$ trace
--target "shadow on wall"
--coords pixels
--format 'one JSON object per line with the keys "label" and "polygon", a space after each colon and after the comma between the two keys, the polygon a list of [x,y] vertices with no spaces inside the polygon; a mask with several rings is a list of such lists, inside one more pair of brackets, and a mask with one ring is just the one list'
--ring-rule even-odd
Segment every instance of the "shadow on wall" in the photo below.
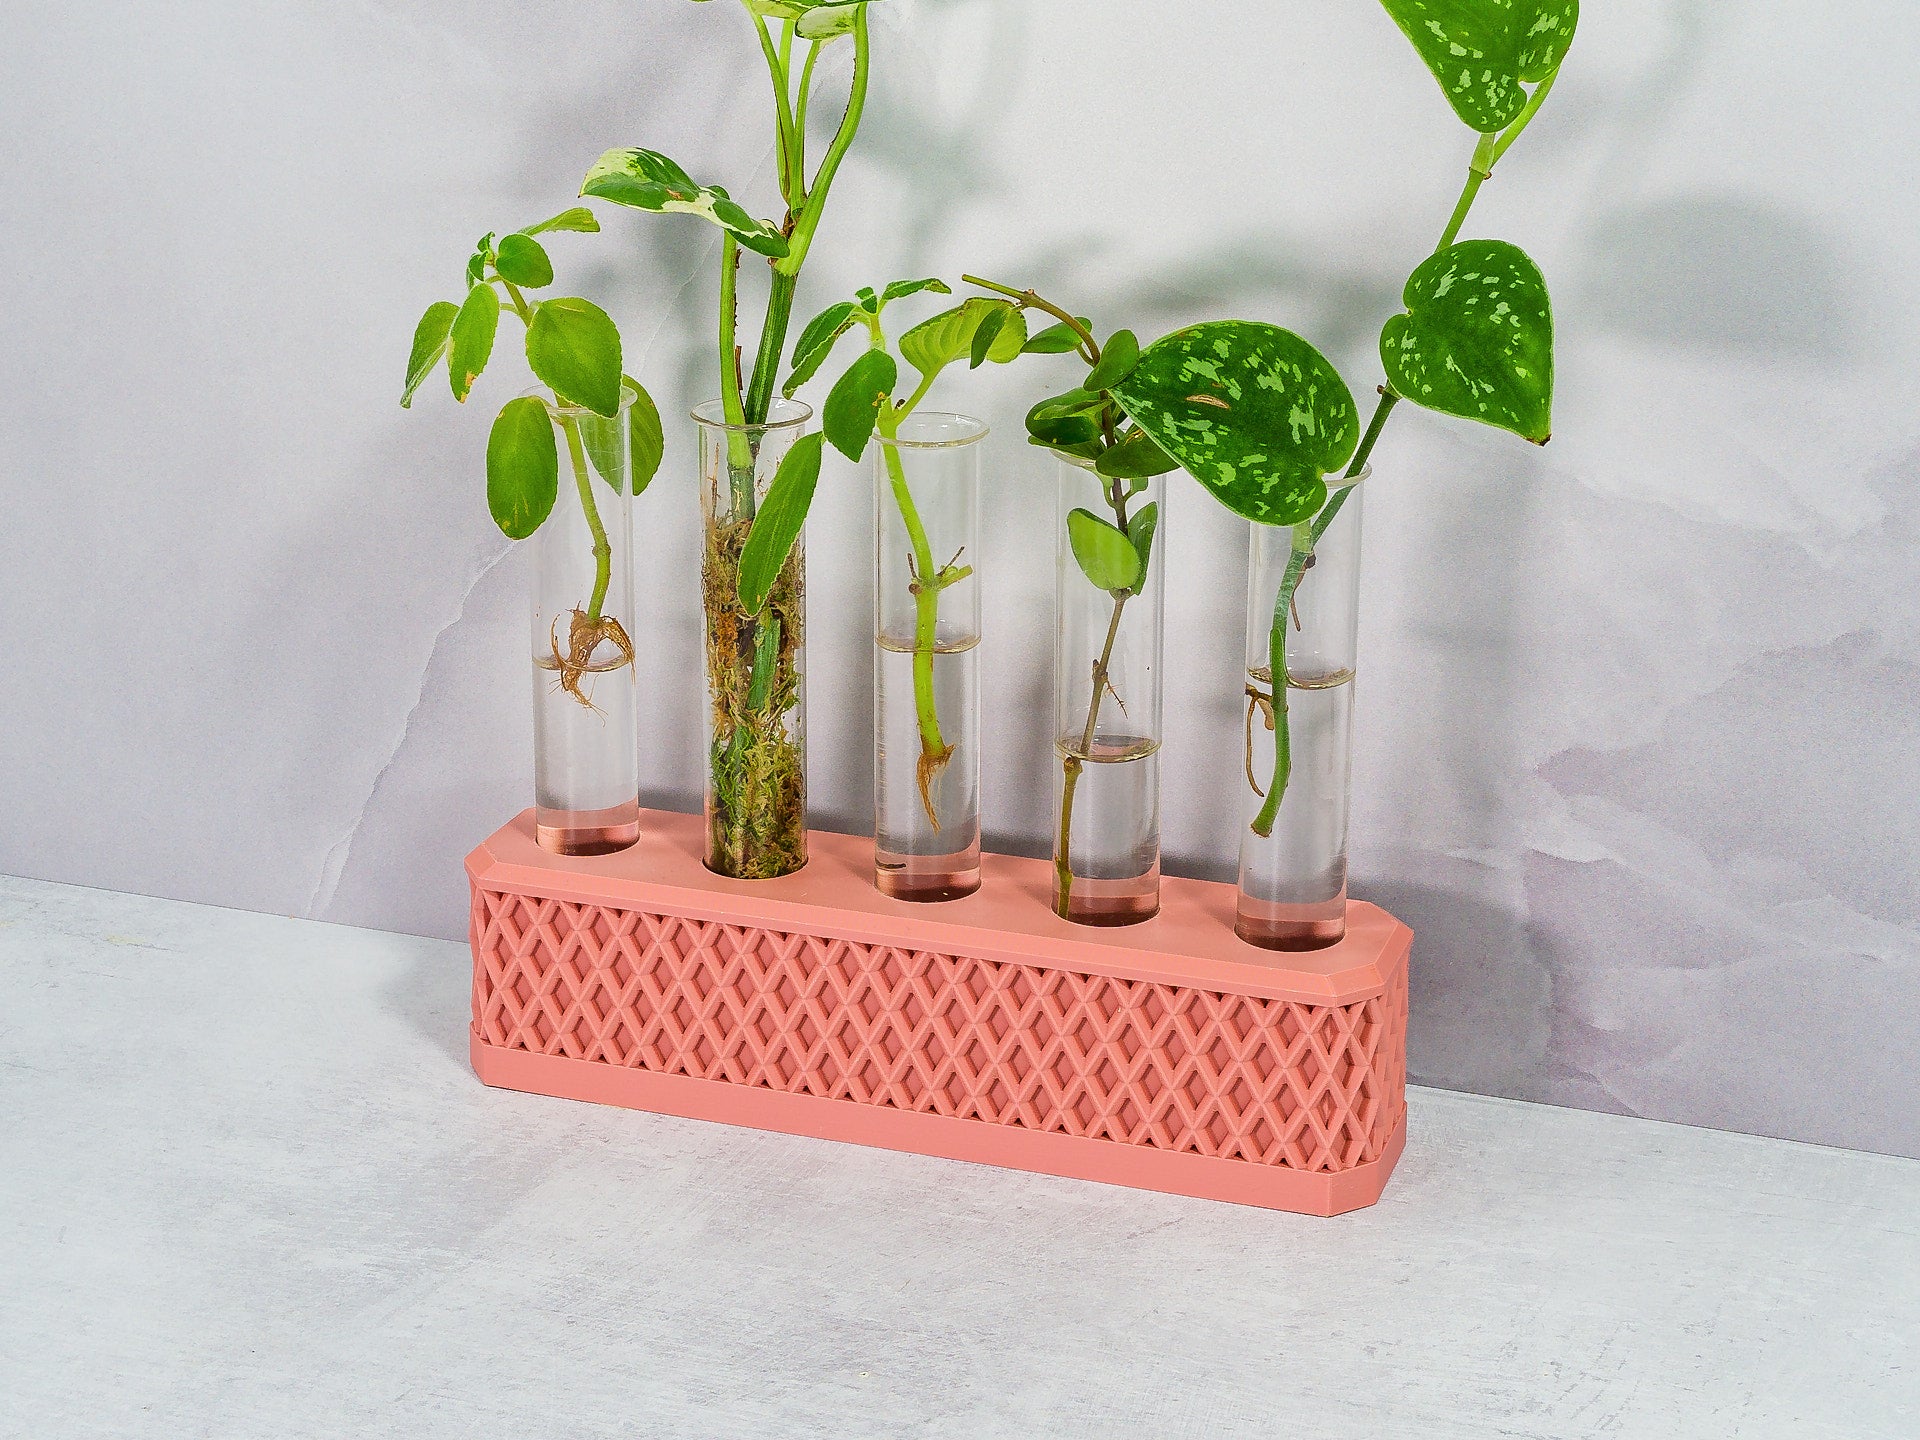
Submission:
{"label": "shadow on wall", "polygon": [[1836,362],[1853,358],[1857,347],[1841,281],[1841,258],[1833,242],[1814,225],[1777,207],[1740,197],[1703,194],[1674,197],[1613,212],[1595,224],[1584,246],[1587,258],[1578,293],[1584,320],[1599,322],[1617,333],[1654,343],[1809,362]]}
{"label": "shadow on wall", "polygon": [[[1420,1084],[1517,1099],[1542,1099],[1553,1081],[1554,977],[1561,963],[1525,918],[1524,903],[1505,876],[1470,862],[1410,852],[1388,852],[1382,859],[1386,878],[1366,880],[1355,888],[1412,928],[1415,940],[1410,972],[1409,1076]],[[1625,1110],[1620,1104],[1605,1099],[1587,1108]]]}

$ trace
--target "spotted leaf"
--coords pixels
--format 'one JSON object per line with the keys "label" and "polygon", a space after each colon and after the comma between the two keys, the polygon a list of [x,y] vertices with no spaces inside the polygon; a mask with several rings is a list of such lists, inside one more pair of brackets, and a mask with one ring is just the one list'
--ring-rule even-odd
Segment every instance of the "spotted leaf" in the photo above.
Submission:
{"label": "spotted leaf", "polygon": [[768,223],[753,218],[720,187],[699,185],[676,163],[662,154],[642,149],[616,149],[605,152],[585,175],[580,194],[655,213],[686,213],[699,215],[733,234],[743,246],[776,259],[788,254],[787,240]]}
{"label": "spotted leaf", "polygon": [[1541,444],[1550,437],[1553,378],[1553,325],[1547,288],[1538,266],[1517,247],[1502,241],[1472,239],[1436,253],[1413,272],[1404,290],[1406,313],[1391,318],[1383,330],[1379,347],[1390,385],[1402,397],[1436,411],[1494,425]]}
{"label": "spotted leaf", "polygon": [[1536,83],[1557,70],[1572,41],[1578,18],[1578,0],[1381,0],[1385,8],[1406,35],[1439,84],[1460,120],[1482,134],[1502,130],[1518,116],[1528,99],[1522,83]]}
{"label": "spotted leaf", "polygon": [[1323,475],[1342,466],[1357,446],[1360,422],[1351,393],[1333,368],[1308,341],[1277,327],[1256,322],[1220,321],[1191,326],[1155,341],[1112,392],[1140,428],[1230,510],[1258,523],[1289,526],[1317,512],[1327,495]]}

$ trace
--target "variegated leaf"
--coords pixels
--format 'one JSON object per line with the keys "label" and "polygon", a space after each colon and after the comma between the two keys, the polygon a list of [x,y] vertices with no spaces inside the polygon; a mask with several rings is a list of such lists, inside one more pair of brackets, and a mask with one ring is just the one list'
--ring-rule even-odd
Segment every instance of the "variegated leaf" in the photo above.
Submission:
{"label": "variegated leaf", "polygon": [[1433,74],[1459,118],[1479,133],[1501,131],[1518,116],[1528,99],[1523,83],[1536,83],[1557,70],[1572,41],[1578,18],[1578,0],[1381,0]]}
{"label": "variegated leaf", "polygon": [[1390,385],[1402,397],[1436,411],[1494,425],[1541,444],[1550,437],[1553,381],[1553,327],[1549,295],[1541,271],[1525,253],[1503,240],[1470,240],[1436,253],[1413,272],[1403,292],[1406,312],[1388,320],[1379,347]]}
{"label": "variegated leaf", "polygon": [[748,249],[777,259],[788,254],[787,241],[775,227],[751,217],[718,186],[701,186],[670,158],[644,149],[616,149],[605,152],[585,175],[580,194],[655,213],[686,213],[699,215],[733,234]]}
{"label": "variegated leaf", "polygon": [[1154,342],[1112,392],[1139,427],[1229,509],[1260,524],[1291,525],[1316,513],[1327,496],[1323,476],[1344,464],[1358,444],[1359,419],[1351,393],[1334,368],[1304,338],[1269,324],[1222,320],[1189,327]]}

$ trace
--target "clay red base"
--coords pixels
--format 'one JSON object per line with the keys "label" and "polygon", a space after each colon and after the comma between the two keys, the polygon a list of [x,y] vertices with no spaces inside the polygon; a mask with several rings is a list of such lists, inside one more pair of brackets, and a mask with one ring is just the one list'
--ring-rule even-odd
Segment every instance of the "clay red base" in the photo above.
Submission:
{"label": "clay red base", "polygon": [[1046,862],[986,855],[978,894],[932,906],[889,900],[871,887],[871,841],[815,832],[804,871],[774,882],[730,882],[704,869],[698,818],[644,811],[640,844],[611,856],[558,858],[538,848],[529,811],[470,855],[474,966],[472,1054],[475,1071],[489,1085],[1137,1187],[1330,1216],[1377,1200],[1404,1144],[1408,929],[1371,905],[1351,905],[1347,940],[1326,950],[1281,956],[1253,948],[1233,935],[1233,887],[1168,878],[1160,917],[1126,929],[1089,931],[1051,915]]}

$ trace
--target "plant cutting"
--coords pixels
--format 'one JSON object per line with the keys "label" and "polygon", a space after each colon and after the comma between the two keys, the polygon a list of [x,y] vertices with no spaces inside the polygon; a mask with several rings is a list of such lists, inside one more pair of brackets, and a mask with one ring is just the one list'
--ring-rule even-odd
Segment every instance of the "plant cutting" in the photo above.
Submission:
{"label": "plant cutting", "polygon": [[[791,872],[806,862],[806,827],[803,691],[804,591],[801,529],[818,477],[822,441],[803,432],[810,410],[774,395],[799,277],[820,227],[835,178],[860,128],[869,82],[868,0],[742,0],[772,82],[778,186],[785,213],[779,222],[754,218],[720,186],[698,183],[678,163],[655,151],[633,148],[606,151],[587,173],[580,193],[644,211],[697,215],[719,228],[718,399],[694,411],[702,432],[703,574],[707,683],[707,862],[717,873],[738,878],[767,878]],[[842,39],[852,42],[852,77],[845,108],[818,164],[809,169],[809,123],[819,59]],[[770,281],[750,371],[743,371],[739,283],[743,249],[766,260]]]}
{"label": "plant cutting", "polygon": [[[1278,514],[1255,514],[1249,622],[1247,773],[1254,811],[1242,845],[1238,929],[1245,940],[1273,948],[1311,948],[1333,943],[1344,934],[1350,724],[1357,594],[1360,484],[1394,407],[1403,399],[1443,414],[1483,422],[1544,446],[1551,434],[1553,327],[1548,291],[1538,266],[1516,246],[1502,240],[1459,238],[1477,194],[1544,104],[1571,44],[1578,20],[1578,0],[1382,0],[1465,124],[1478,133],[1465,182],[1433,252],[1412,272],[1403,290],[1403,311],[1385,321],[1378,346],[1385,377],[1370,421],[1331,492],[1312,490]],[[1255,714],[1273,739],[1269,766],[1256,766]]]}
{"label": "plant cutting", "polygon": [[[876,883],[885,893],[912,900],[951,899],[978,889],[980,853],[977,656],[980,603],[978,536],[980,448],[987,427],[969,417],[921,409],[940,374],[957,361],[1008,363],[1026,350],[1027,334],[1020,308],[1000,298],[973,297],[902,332],[896,361],[885,330],[888,307],[913,295],[952,293],[939,279],[897,281],[830,306],[804,328],[794,348],[793,368],[782,390],[790,397],[820,370],[842,336],[862,330],[868,344],[833,385],[823,408],[824,439],[856,463],[873,448],[876,515],[876,681],[875,685]],[[917,384],[902,384],[903,364],[918,374]]]}
{"label": "plant cutting", "polygon": [[[541,234],[599,229],[590,211],[577,207],[516,232],[482,236],[467,264],[465,297],[430,305],[415,330],[401,403],[408,408],[420,386],[443,364],[455,399],[463,404],[493,357],[503,307],[522,323],[527,366],[544,388],[505,402],[492,425],[487,447],[487,504],[497,526],[513,541],[539,537],[534,632],[537,803],[541,842],[563,853],[597,853],[631,844],[638,831],[629,529],[630,502],[651,480],[661,459],[662,439],[658,413],[643,387],[623,372],[620,332],[603,310],[580,297],[535,297],[556,278]],[[560,443],[565,442],[573,503],[560,508]]]}

